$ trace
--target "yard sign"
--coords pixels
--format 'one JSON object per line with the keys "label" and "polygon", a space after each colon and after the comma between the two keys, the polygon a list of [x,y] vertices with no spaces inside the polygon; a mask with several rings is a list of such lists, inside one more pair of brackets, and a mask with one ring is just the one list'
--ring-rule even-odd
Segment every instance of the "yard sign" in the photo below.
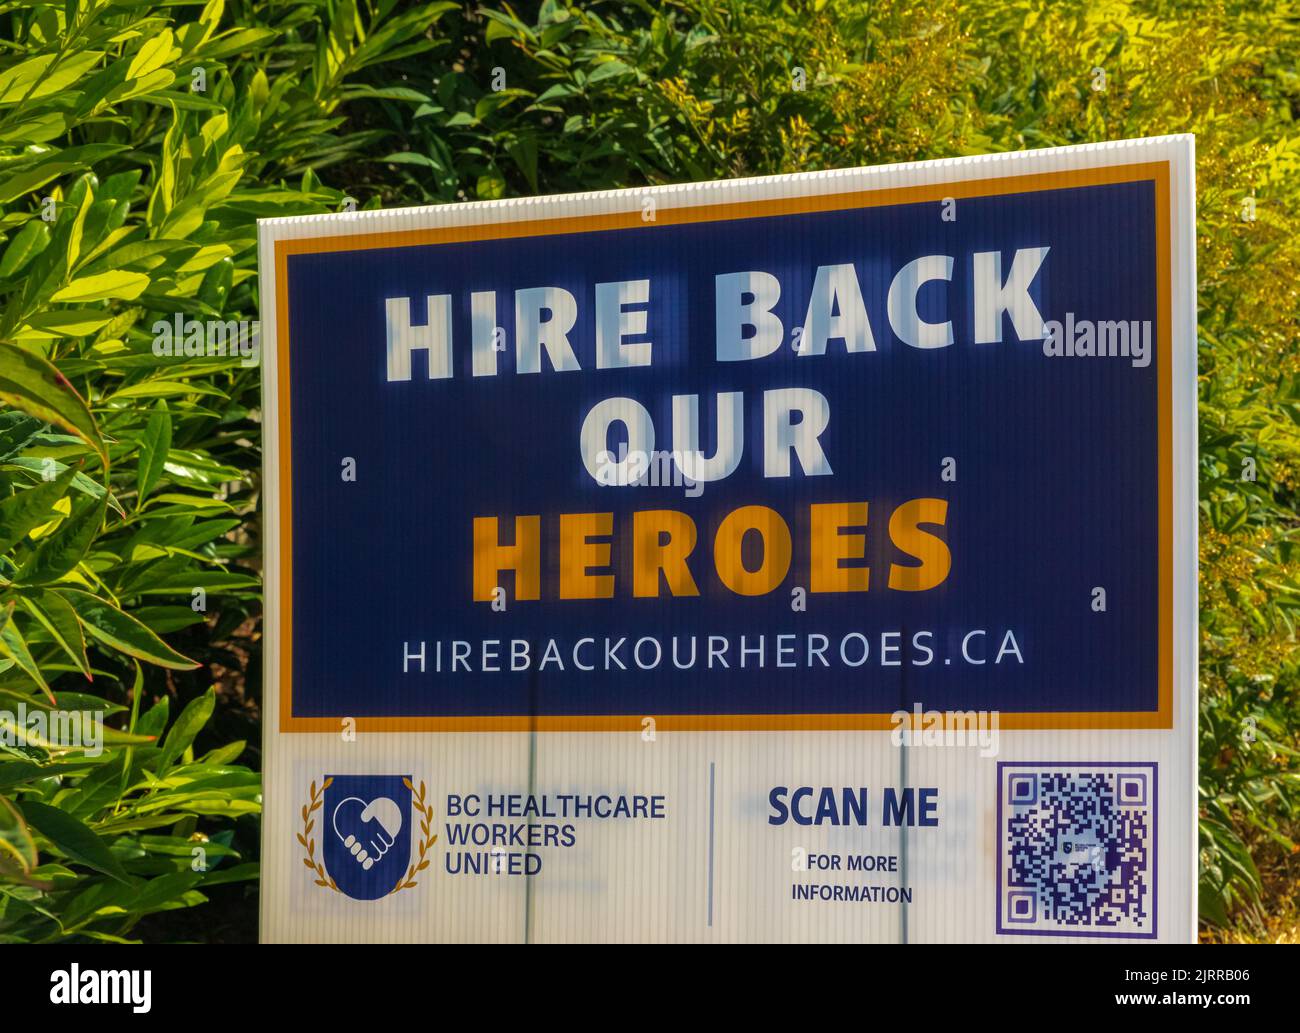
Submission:
{"label": "yard sign", "polygon": [[262,936],[270,941],[1192,940],[1195,928],[1196,555],[1194,186],[1192,139],[1172,137],[906,165],[566,196],[262,221],[260,229],[266,462],[265,813]]}

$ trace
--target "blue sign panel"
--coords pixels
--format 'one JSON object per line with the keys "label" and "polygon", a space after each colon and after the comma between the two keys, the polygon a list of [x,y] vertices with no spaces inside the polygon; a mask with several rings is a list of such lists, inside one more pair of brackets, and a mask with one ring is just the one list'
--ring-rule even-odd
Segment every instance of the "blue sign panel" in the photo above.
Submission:
{"label": "blue sign panel", "polygon": [[467,728],[528,719],[547,727],[611,727],[647,716],[676,718],[682,727],[883,727],[877,716],[924,706],[1024,714],[1024,728],[1061,720],[1169,727],[1169,587],[1168,292],[1162,173],[1146,165],[882,192],[742,203],[608,217],[298,241],[281,256],[279,351],[284,509],[287,722],[324,718],[464,720]]}

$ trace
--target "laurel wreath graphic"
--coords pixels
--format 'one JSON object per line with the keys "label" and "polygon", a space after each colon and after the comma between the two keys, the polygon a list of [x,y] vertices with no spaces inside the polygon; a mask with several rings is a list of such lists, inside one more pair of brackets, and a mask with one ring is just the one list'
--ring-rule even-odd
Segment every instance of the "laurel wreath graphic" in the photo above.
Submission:
{"label": "laurel wreath graphic", "polygon": [[[314,814],[323,807],[324,792],[333,784],[333,778],[326,778],[318,788],[316,781],[311,782],[309,803],[302,806],[301,813],[303,828],[295,837],[305,851],[303,862],[315,875],[314,885],[337,892],[342,892],[316,855],[316,841],[312,834],[316,821]],[[431,832],[434,816],[432,806],[426,802],[426,785],[422,780],[417,791],[408,778],[403,778],[403,785],[412,792],[413,807],[421,816],[421,838],[418,847],[418,857],[387,895],[417,886],[416,875],[429,867],[428,853],[439,837]]]}
{"label": "laurel wreath graphic", "polygon": [[322,863],[315,858],[315,839],[310,837],[316,821],[311,816],[323,806],[323,793],[333,782],[333,778],[326,778],[322,784],[318,793],[316,783],[313,779],[310,789],[311,801],[302,807],[303,830],[296,838],[306,851],[306,855],[303,859],[305,865],[316,873],[315,885],[337,892],[341,892],[332,877],[328,875]]}
{"label": "laurel wreath graphic", "polygon": [[409,779],[403,777],[403,785],[413,793],[413,806],[421,815],[420,825],[422,838],[419,843],[417,860],[411,864],[405,876],[399,879],[390,894],[409,888],[414,888],[417,884],[414,875],[428,868],[430,863],[426,855],[437,840],[437,834],[430,834],[434,817],[432,806],[426,803],[426,787],[424,781],[420,783],[417,791]]}

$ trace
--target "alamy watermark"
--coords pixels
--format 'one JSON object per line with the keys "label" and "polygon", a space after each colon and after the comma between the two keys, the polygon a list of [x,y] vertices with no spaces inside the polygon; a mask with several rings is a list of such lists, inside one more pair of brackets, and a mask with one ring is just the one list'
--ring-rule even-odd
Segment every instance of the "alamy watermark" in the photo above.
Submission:
{"label": "alamy watermark", "polygon": [[618,456],[606,449],[596,454],[596,481],[604,486],[642,486],[683,488],[685,497],[698,498],[703,492],[703,481],[687,472],[700,470],[698,464],[703,463],[703,454],[697,451],[628,450],[628,442],[620,442]]}
{"label": "alamy watermark", "polygon": [[160,358],[237,358],[241,366],[248,368],[257,366],[260,360],[261,336],[259,320],[201,320],[175,313],[171,319],[159,319],[151,327],[154,336],[152,346],[153,354]]}
{"label": "alamy watermark", "polygon": [[151,1011],[152,970],[124,969],[117,970],[83,969],[75,962],[66,969],[56,969],[51,973],[49,999],[52,1004],[60,1005],[65,1004],[79,1005],[90,1004],[127,1005],[136,1014],[145,1014]]}
{"label": "alamy watermark", "polygon": [[81,751],[88,757],[97,757],[103,754],[103,712],[72,710],[49,710],[37,707],[29,709],[26,704],[20,702],[16,710],[0,710],[0,745],[12,748],[33,746],[48,749]]}
{"label": "alamy watermark", "polygon": [[898,710],[891,715],[891,741],[894,746],[924,747],[941,746],[978,746],[981,758],[997,757],[1000,748],[999,711],[924,711],[920,703],[915,703],[912,711]]}

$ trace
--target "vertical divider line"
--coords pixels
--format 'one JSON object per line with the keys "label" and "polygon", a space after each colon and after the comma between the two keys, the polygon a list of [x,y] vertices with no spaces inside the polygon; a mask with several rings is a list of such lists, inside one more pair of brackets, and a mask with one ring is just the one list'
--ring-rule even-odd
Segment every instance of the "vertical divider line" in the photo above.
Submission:
{"label": "vertical divider line", "polygon": [[[536,777],[538,734],[538,694],[537,673],[534,668],[529,675],[530,688],[529,711],[530,717],[528,771],[528,792],[530,797],[536,795]],[[533,877],[525,871],[524,930],[524,943],[530,945],[533,941],[534,911],[535,901],[533,889]],[[528,823],[530,833],[528,842],[532,842],[531,831],[535,820],[530,816]]]}
{"label": "vertical divider line", "polygon": [[[900,887],[905,890],[908,885],[908,828],[906,823],[900,823]],[[908,944],[908,906],[906,893],[900,893],[900,943]],[[905,792],[908,779],[908,742],[905,738],[899,748],[900,756],[900,790]]]}
{"label": "vertical divider line", "polygon": [[[899,710],[909,712],[904,726],[908,730],[902,738],[899,748],[899,764],[900,792],[906,800],[905,794],[908,784],[908,751],[913,730],[911,712],[908,706],[907,675],[907,668],[905,664],[900,670],[899,687],[900,691]],[[900,842],[899,858],[900,876],[900,890],[908,888],[908,825],[900,822],[899,832]],[[900,894],[900,943],[905,944],[909,942],[907,897],[905,892]],[[905,622],[902,628],[902,638],[904,642],[911,640],[907,637],[908,628]]]}
{"label": "vertical divider line", "polygon": [[709,828],[708,861],[707,916],[707,926],[712,929],[713,921],[715,839],[715,762],[710,760],[709,771]]}

